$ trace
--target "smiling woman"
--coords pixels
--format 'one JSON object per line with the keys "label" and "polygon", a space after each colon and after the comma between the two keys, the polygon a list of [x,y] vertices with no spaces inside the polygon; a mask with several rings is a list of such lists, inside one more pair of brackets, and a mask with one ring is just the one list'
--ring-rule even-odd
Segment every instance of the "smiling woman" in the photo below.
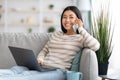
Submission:
{"label": "smiling woman", "polygon": [[[57,31],[54,33],[52,35],[50,39],[44,47],[40,52],[37,58],[38,59],[38,63],[42,65],[44,69],[45,68],[55,67],[67,70],[69,70],[72,64],[71,63],[74,58],[76,53],[82,48],[86,48],[86,47],[93,50],[94,51],[98,50],[99,48],[99,42],[91,35],[82,27],[83,25],[81,14],[79,10],[76,6],[69,6],[65,8],[62,13],[61,18],[61,25],[62,31]],[[78,24],[78,27],[77,31],[79,32],[76,32],[74,31],[72,26],[75,24]]]}

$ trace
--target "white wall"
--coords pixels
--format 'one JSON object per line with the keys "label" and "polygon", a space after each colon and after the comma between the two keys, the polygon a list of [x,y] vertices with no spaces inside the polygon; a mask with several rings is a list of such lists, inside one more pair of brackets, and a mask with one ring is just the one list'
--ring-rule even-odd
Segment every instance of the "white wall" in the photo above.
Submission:
{"label": "white wall", "polygon": [[[32,27],[33,28],[33,32],[47,32],[48,27],[53,26],[58,30],[60,26],[60,18],[62,11],[66,6],[71,5],[73,4],[73,0],[0,0],[0,4],[4,5],[3,6],[3,10],[4,9],[2,13],[3,14],[2,18],[2,22],[0,19],[0,23],[6,24],[4,25],[0,25],[0,32],[28,32],[28,28]],[[50,24],[52,23],[44,23],[44,19],[46,18],[52,21],[54,23]],[[51,4],[55,5],[54,6],[54,8],[55,9],[51,10],[47,7]],[[31,19],[32,19],[32,21],[28,21]],[[32,22],[33,24],[30,23]],[[34,7],[34,11],[33,9]]]}
{"label": "white wall", "polygon": [[114,46],[113,53],[110,59],[110,63],[111,61],[110,65],[111,63],[110,67],[113,68],[119,69],[118,68],[120,69],[120,63],[119,65],[120,57],[120,1],[118,0],[111,0],[111,7],[110,5],[111,12],[113,19],[112,18],[113,23],[112,27],[114,28],[114,33],[113,42]]}

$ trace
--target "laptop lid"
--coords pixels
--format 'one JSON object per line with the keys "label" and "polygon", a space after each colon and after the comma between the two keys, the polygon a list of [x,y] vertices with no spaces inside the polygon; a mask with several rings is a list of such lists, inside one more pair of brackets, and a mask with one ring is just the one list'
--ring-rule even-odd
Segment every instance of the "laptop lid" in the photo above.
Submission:
{"label": "laptop lid", "polygon": [[41,67],[38,63],[33,51],[28,49],[18,48],[19,47],[8,46],[17,64],[17,65],[22,66],[24,66],[30,69],[30,70],[34,70],[41,71]]}

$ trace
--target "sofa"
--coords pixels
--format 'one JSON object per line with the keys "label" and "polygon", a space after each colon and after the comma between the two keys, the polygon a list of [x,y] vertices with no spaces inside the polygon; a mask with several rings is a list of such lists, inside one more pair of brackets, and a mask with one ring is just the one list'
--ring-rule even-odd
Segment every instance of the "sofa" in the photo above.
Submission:
{"label": "sofa", "polygon": [[[37,55],[49,39],[49,38],[51,35],[51,33],[0,33],[0,69],[8,69],[14,66],[16,66],[16,63],[12,55],[11,54],[10,50],[9,50],[8,46],[13,46],[20,47],[33,50],[33,51],[36,57]],[[98,65],[96,56],[95,52],[90,49],[86,48],[85,47],[82,51],[81,57],[80,59],[80,63],[79,70],[83,75],[83,80],[98,80]]]}

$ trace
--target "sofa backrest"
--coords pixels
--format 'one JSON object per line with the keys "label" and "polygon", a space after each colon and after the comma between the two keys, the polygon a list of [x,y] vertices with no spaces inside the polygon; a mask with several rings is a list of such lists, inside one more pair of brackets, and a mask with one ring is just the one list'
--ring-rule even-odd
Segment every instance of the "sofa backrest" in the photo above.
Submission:
{"label": "sofa backrest", "polygon": [[35,54],[36,57],[37,55],[46,43],[48,41],[50,34],[46,33],[0,33],[0,67],[1,69],[6,68],[10,68],[15,65],[16,65],[16,62],[15,62],[13,57],[8,47],[9,46],[14,46],[24,48],[33,50],[33,51]]}

